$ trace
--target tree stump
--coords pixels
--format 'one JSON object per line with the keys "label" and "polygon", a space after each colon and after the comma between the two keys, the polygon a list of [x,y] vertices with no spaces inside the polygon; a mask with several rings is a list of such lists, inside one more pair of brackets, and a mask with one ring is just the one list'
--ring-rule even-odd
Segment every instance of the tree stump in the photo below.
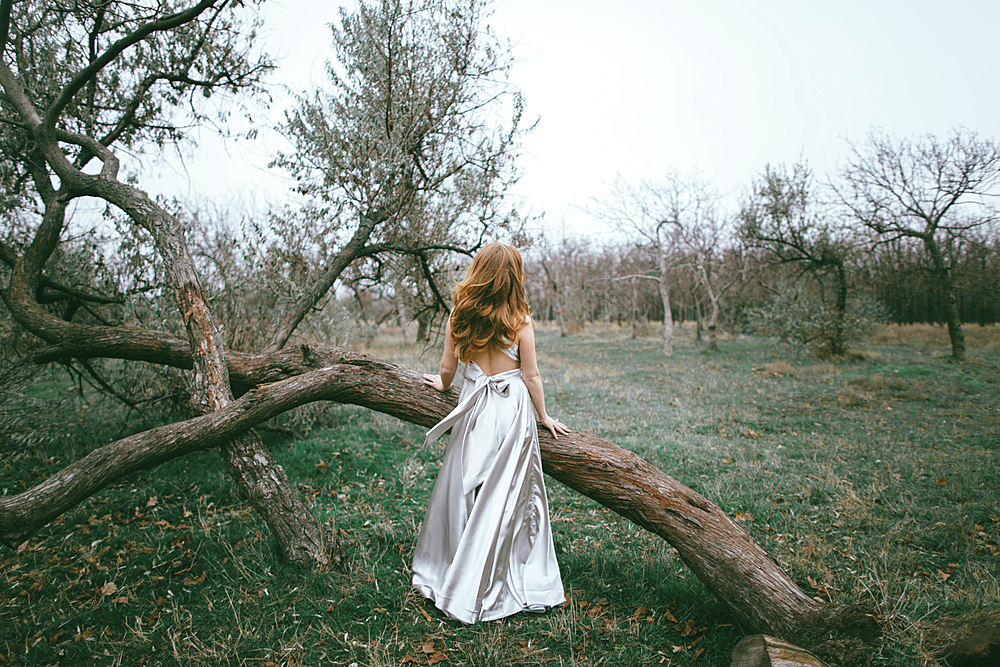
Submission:
{"label": "tree stump", "polygon": [[765,635],[759,634],[745,637],[734,649],[731,667],[826,667],[825,663],[806,651],[781,640]]}

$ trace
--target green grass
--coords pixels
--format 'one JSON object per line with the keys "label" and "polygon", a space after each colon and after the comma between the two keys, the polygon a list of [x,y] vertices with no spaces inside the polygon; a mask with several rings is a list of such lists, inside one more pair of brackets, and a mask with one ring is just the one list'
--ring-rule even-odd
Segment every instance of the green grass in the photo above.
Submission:
{"label": "green grass", "polygon": [[[302,573],[277,560],[268,529],[235,493],[215,453],[197,453],[119,482],[61,517],[16,551],[0,551],[0,665],[429,665],[729,665],[732,649],[745,632],[684,566],[671,546],[552,480],[547,480],[553,528],[569,604],[563,608],[469,627],[447,620],[409,587],[411,554],[444,443],[424,446],[422,429],[362,409],[334,406],[324,427],[296,440],[270,438],[270,445],[309,506],[346,541],[350,570]],[[839,602],[877,604],[891,631],[875,665],[924,665],[921,622],[1000,607],[1000,465],[1000,369],[988,346],[971,346],[969,363],[953,364],[940,342],[910,349],[891,339],[867,346],[861,361],[812,359],[772,341],[752,338],[726,339],[711,353],[680,331],[673,358],[662,357],[659,338],[629,339],[626,332],[598,326],[566,339],[540,326],[537,345],[551,414],[633,450],[721,505],[749,531],[812,597]],[[0,492],[17,494],[125,427],[109,406],[92,400],[72,412],[72,421],[88,425],[6,455],[0,467]],[[436,367],[438,352],[405,349],[384,337],[371,352],[429,372]]]}

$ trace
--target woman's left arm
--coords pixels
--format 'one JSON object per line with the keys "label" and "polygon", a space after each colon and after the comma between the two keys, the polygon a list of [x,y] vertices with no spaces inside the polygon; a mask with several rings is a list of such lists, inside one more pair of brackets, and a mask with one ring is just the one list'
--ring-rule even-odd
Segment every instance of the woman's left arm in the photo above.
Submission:
{"label": "woman's left arm", "polygon": [[558,438],[558,434],[566,434],[570,432],[566,426],[549,416],[546,411],[543,386],[538,367],[534,341],[533,328],[530,322],[518,332],[517,340],[521,363],[522,378],[527,388],[534,407],[542,424],[552,432],[553,437]]}

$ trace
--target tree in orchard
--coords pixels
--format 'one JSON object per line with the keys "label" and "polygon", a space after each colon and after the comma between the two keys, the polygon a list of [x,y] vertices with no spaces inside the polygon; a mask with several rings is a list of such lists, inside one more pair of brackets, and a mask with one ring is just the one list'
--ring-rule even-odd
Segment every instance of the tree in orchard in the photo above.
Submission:
{"label": "tree in orchard", "polygon": [[773,304],[774,312],[767,313],[764,319],[771,322],[781,321],[782,333],[793,333],[807,342],[818,343],[828,355],[841,356],[846,352],[848,319],[849,263],[855,250],[853,236],[830,207],[823,209],[815,194],[812,176],[807,164],[797,163],[790,168],[767,166],[762,174],[755,180],[739,214],[739,236],[748,248],[765,251],[765,263],[800,267],[802,273],[813,277],[820,293],[827,281],[832,284],[833,299],[818,299],[814,307],[806,307],[807,297],[793,290],[783,293]]}
{"label": "tree in orchard", "polygon": [[943,295],[945,316],[954,360],[963,361],[967,353],[950,265],[942,249],[948,242],[967,238],[976,230],[997,221],[996,195],[1000,194],[1000,144],[993,140],[981,138],[971,130],[957,128],[944,141],[930,134],[915,139],[897,138],[881,130],[872,130],[863,146],[851,146],[851,156],[841,170],[835,190],[859,226],[871,232],[879,246],[901,238],[915,239],[923,245],[929,265]]}
{"label": "tree in orchard", "polygon": [[[449,261],[448,253],[473,253],[490,235],[518,233],[517,214],[505,206],[503,196],[516,177],[513,160],[520,138],[523,101],[507,84],[512,54],[484,25],[487,13],[481,0],[454,3],[441,0],[383,0],[374,4],[361,3],[354,13],[341,9],[340,24],[332,29],[335,59],[327,63],[327,85],[299,98],[283,126],[296,151],[280,154],[274,162],[294,174],[300,191],[327,224],[326,232],[345,240],[322,264],[319,277],[277,319],[265,351],[281,349],[304,317],[335,284],[347,266],[377,283],[414,283],[433,295],[433,305],[447,312],[443,289],[435,281],[436,270]],[[408,270],[401,276],[384,257],[405,254],[413,259],[395,265]],[[505,109],[511,115],[508,124],[500,121]]]}

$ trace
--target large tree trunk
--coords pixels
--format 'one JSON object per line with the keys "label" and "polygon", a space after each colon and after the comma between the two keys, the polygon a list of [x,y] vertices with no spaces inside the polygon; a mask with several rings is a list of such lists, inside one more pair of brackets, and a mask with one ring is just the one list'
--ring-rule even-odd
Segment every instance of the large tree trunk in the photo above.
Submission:
{"label": "large tree trunk", "polygon": [[[712,502],[673,479],[633,453],[590,433],[575,432],[557,440],[540,428],[543,465],[548,474],[667,540],[704,584],[726,605],[741,625],[751,631],[792,638],[811,650],[826,637],[878,636],[878,628],[872,616],[862,609],[820,604],[808,597],[749,535]],[[15,545],[84,498],[131,471],[146,468],[189,451],[215,447],[276,414],[310,401],[327,400],[360,405],[429,427],[445,416],[457,403],[458,389],[439,394],[423,385],[421,376],[412,370],[337,348],[301,348],[271,357],[230,355],[230,365],[235,385],[264,383],[220,410],[177,424],[161,427],[95,450],[34,488],[17,495],[0,498],[0,536],[7,545]],[[302,372],[308,366],[321,369]]]}
{"label": "large tree trunk", "polygon": [[317,517],[306,508],[290,482],[283,468],[263,445],[255,431],[248,431],[226,442],[218,450],[232,476],[237,482],[240,493],[248,499],[267,524],[275,537],[282,555],[289,562],[303,569],[341,563],[340,549],[332,533],[326,533]]}

